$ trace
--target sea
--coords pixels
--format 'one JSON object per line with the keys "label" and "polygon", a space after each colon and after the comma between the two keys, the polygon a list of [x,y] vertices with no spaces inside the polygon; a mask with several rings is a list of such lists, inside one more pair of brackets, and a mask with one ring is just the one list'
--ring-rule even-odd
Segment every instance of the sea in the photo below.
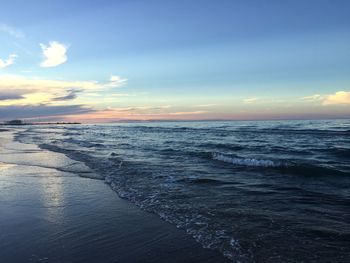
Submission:
{"label": "sea", "polygon": [[235,262],[350,262],[350,120],[295,120],[291,121],[241,121],[145,122],[69,125],[29,125],[16,139],[26,143],[34,143],[47,150],[63,153],[72,159],[83,162],[89,167],[122,198],[130,201],[143,210],[156,214],[164,220],[185,231],[206,248],[220,251],[226,257]]}

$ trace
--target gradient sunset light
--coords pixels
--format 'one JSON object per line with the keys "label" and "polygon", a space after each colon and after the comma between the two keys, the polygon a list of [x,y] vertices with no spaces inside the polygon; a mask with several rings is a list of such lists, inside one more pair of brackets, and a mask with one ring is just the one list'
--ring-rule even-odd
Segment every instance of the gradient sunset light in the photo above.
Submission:
{"label": "gradient sunset light", "polygon": [[350,117],[350,1],[232,1],[228,0],[216,1],[89,1],[89,5],[84,5],[84,1],[29,1],[5,0],[0,2],[0,122],[15,118],[37,121],[62,121],[107,122],[122,120],[212,120],[216,119],[239,120],[274,119],[344,118]]}

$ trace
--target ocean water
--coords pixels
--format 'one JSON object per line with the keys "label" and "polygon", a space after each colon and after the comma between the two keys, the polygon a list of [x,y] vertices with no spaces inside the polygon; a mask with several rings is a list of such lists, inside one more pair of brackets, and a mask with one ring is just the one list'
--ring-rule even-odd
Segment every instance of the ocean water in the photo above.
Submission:
{"label": "ocean water", "polygon": [[89,125],[45,126],[30,126],[16,138],[22,142],[34,143],[43,148],[63,153],[73,159],[82,161],[91,168],[123,198],[131,201],[142,209],[156,214],[165,220],[186,231],[206,248],[218,250],[235,262],[350,262],[350,120],[324,120],[319,121],[169,122],[128,123]]}

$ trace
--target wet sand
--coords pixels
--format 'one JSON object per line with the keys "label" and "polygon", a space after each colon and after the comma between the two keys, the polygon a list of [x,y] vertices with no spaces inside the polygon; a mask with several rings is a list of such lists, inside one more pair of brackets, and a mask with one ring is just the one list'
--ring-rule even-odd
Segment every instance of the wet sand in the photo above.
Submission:
{"label": "wet sand", "polygon": [[40,149],[36,145],[23,144],[13,141],[14,132],[3,130],[0,134],[0,261],[8,263],[15,262],[163,262],[229,262],[219,252],[204,249],[183,231],[161,220],[155,215],[144,212],[132,204],[119,198],[102,180],[80,177],[88,174],[89,178],[93,174],[84,164],[74,161],[63,155]]}

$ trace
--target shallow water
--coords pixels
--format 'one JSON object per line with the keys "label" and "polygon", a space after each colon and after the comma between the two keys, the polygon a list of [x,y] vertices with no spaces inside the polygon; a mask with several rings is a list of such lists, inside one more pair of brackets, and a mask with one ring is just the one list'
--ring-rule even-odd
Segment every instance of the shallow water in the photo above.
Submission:
{"label": "shallow water", "polygon": [[64,153],[70,157],[83,162],[98,173],[120,196],[133,202],[143,209],[157,214],[162,218],[184,229],[205,247],[219,250],[226,256],[236,261],[247,262],[298,262],[302,261],[349,262],[350,255],[350,120],[330,120],[326,121],[193,122],[164,122],[61,126],[31,126],[17,138],[22,141],[34,143],[43,148]]}
{"label": "shallow water", "polygon": [[96,263],[101,262],[155,263],[190,263],[194,262],[209,263],[220,263],[229,262],[217,251],[211,251],[204,249],[183,231],[179,231],[153,214],[144,212],[129,202],[121,199],[102,181],[85,178],[79,178],[78,174],[86,177],[88,168],[82,163],[70,159],[62,154],[38,148],[36,145],[13,142],[13,135],[16,131],[7,133],[0,132],[0,263],[47,262],[53,263],[72,262]]}

